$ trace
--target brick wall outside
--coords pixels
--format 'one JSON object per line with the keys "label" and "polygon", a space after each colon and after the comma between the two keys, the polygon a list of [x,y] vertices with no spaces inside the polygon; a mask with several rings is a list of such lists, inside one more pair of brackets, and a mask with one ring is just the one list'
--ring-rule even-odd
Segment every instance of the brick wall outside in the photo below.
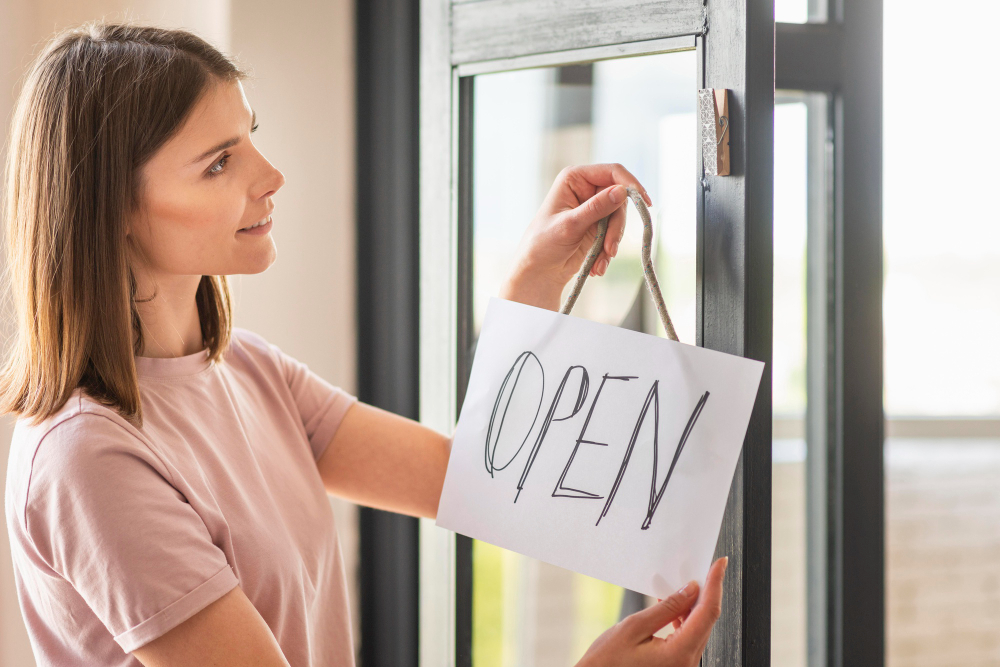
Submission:
{"label": "brick wall outside", "polygon": [[887,638],[889,667],[994,667],[1000,665],[1000,440],[894,440],[887,447]]}
{"label": "brick wall outside", "polygon": [[[895,439],[886,444],[886,515],[887,667],[1000,667],[1000,440],[953,439],[949,440]],[[773,476],[772,635],[772,667],[805,667],[805,605],[804,478],[802,462],[776,463]]]}

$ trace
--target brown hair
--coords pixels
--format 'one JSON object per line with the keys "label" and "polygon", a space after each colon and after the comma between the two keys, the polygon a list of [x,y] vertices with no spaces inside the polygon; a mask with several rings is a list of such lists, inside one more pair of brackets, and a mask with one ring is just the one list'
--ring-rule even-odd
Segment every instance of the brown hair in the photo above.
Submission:
{"label": "brown hair", "polygon": [[[18,326],[0,374],[0,410],[42,420],[59,410],[78,386],[96,400],[114,408],[127,419],[141,426],[142,411],[134,356],[143,349],[127,221],[141,210],[141,167],[178,130],[199,98],[213,82],[242,80],[247,74],[206,41],[187,31],[99,22],[62,32],[40,54],[29,71],[13,113],[6,175],[7,277]],[[231,297],[226,276],[202,276],[196,298],[203,337],[213,362],[219,359],[229,344],[232,324]]]}

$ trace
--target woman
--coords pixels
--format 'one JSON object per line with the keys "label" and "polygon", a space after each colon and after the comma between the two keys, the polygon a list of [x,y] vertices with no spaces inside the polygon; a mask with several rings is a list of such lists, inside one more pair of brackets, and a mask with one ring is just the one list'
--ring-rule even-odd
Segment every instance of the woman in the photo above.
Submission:
{"label": "woman", "polygon": [[[239,84],[245,74],[210,45],[188,32],[95,23],[58,36],[37,59],[20,96],[12,128],[6,190],[10,286],[16,307],[17,335],[0,378],[2,410],[18,414],[9,463],[5,502],[20,604],[39,665],[352,665],[353,656],[342,559],[327,492],[370,506],[422,517],[435,517],[450,449],[450,438],[409,420],[358,401],[254,333],[232,326],[227,275],[262,273],[274,260],[272,197],[285,180],[250,142],[256,121]],[[565,169],[529,227],[501,297],[556,310],[561,289],[581,265],[598,219],[617,210],[596,274],[603,274],[621,236],[625,184],[640,185],[618,164]],[[662,603],[632,615],[600,636],[580,665],[696,665],[719,610],[724,560],[713,565],[703,596],[694,583]],[[668,642],[651,635],[672,621],[677,629]]]}

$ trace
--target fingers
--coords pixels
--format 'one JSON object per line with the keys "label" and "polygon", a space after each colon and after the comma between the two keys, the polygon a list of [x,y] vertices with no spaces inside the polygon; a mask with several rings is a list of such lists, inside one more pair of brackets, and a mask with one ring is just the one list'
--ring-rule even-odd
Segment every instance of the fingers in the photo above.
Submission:
{"label": "fingers", "polygon": [[[563,222],[566,238],[576,243],[586,235],[587,231],[603,218],[608,217],[624,204],[627,196],[623,187],[619,185],[614,185],[599,192],[575,208],[565,212]],[[603,275],[608,268],[609,256],[602,251],[590,271],[590,275]]]}
{"label": "fingers", "polygon": [[674,633],[672,642],[678,650],[693,655],[699,655],[703,652],[712,629],[721,614],[722,584],[726,568],[728,564],[728,558],[720,558],[712,566],[707,576],[704,591],[680,628]]}
{"label": "fingers", "polygon": [[626,218],[627,208],[625,205],[615,210],[610,219],[604,243],[604,253],[608,258],[616,256],[619,244],[623,236]]}
{"label": "fingers", "polygon": [[625,621],[628,631],[635,639],[640,641],[648,638],[672,621],[678,618],[690,609],[697,597],[699,588],[698,583],[693,581],[686,586],[672,595],[652,606],[631,615]]}
{"label": "fingers", "polygon": [[641,193],[647,205],[651,206],[652,202],[646,190],[638,181],[634,175],[618,163],[606,163],[574,166],[564,170],[564,176],[570,184],[574,191],[585,197],[590,197],[599,188],[617,184],[625,186],[632,185]]}
{"label": "fingers", "polygon": [[561,172],[549,196],[560,190],[572,192],[572,198],[581,203],[572,208],[562,212],[567,238],[575,239],[585,234],[596,222],[610,215],[607,233],[600,253],[593,265],[589,275],[604,275],[612,257],[616,256],[624,231],[626,216],[625,203],[628,197],[624,186],[635,187],[649,206],[653,203],[645,189],[630,172],[618,163],[569,166]]}
{"label": "fingers", "polygon": [[602,250],[592,268],[590,275],[604,276],[612,258],[616,256],[624,233],[627,206],[620,206],[611,215],[603,245]]}
{"label": "fingers", "polygon": [[[574,234],[582,234],[593,225],[603,218],[610,215],[623,205],[627,197],[625,187],[618,185],[605,188],[575,208],[565,212],[565,218],[573,229]],[[609,236],[611,232],[609,223]]]}

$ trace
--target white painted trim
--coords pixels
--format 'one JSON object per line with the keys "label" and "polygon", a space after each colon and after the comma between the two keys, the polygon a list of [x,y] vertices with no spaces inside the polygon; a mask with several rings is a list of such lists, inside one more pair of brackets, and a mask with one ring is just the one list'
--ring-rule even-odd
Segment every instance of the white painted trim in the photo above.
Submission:
{"label": "white painted trim", "polygon": [[554,52],[510,58],[464,63],[457,66],[457,70],[460,76],[465,76],[525,69],[587,63],[610,59],[641,56],[681,51],[696,50],[696,35],[684,36],[644,41]]}
{"label": "white painted trim", "polygon": [[607,45],[630,43],[686,35],[704,34],[706,27],[706,12],[703,0],[481,0],[477,2],[461,2],[452,4],[451,27],[452,63],[456,64]]}
{"label": "white painted trim", "polygon": [[[440,432],[451,434],[455,423],[457,310],[456,305],[456,191],[452,167],[456,153],[453,122],[457,100],[453,100],[453,77],[450,62],[450,3],[446,0],[422,0],[420,10],[420,143],[419,172],[420,202],[420,318],[419,362],[420,422]],[[455,663],[455,538],[453,533],[436,527],[433,521],[422,519],[420,523],[419,642],[421,667],[453,667]]]}

